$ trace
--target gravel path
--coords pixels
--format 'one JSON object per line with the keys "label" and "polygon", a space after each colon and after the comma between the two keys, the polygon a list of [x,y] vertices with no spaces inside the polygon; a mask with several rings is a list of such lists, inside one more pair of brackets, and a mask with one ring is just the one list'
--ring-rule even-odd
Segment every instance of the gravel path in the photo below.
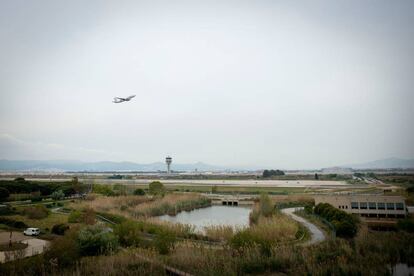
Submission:
{"label": "gravel path", "polygon": [[293,219],[304,225],[310,231],[311,235],[311,240],[306,243],[306,245],[310,245],[324,241],[326,239],[324,234],[323,233],[317,226],[303,218],[294,214],[295,211],[302,210],[305,208],[301,207],[296,207],[294,208],[290,208],[282,209],[281,211],[285,214],[289,216]]}

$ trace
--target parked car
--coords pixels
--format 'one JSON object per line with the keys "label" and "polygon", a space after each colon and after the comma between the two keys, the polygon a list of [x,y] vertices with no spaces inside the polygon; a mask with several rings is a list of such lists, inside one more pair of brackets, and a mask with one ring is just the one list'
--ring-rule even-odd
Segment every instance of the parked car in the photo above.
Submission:
{"label": "parked car", "polygon": [[40,234],[40,229],[38,228],[27,228],[27,229],[23,231],[24,235],[31,236],[36,236]]}

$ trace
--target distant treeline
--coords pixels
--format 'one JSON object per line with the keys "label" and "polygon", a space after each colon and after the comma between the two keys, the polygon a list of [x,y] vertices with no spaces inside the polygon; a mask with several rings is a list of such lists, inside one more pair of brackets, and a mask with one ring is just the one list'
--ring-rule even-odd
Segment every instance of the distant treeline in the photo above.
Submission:
{"label": "distant treeline", "polygon": [[10,194],[26,194],[30,193],[39,192],[41,196],[49,196],[54,192],[60,190],[67,196],[81,192],[86,190],[86,186],[81,183],[75,177],[72,181],[58,182],[48,182],[28,181],[23,178],[17,178],[14,180],[0,180],[0,188],[6,189]]}
{"label": "distant treeline", "polygon": [[265,179],[266,178],[274,176],[281,176],[286,174],[283,171],[279,170],[264,170],[262,175]]}

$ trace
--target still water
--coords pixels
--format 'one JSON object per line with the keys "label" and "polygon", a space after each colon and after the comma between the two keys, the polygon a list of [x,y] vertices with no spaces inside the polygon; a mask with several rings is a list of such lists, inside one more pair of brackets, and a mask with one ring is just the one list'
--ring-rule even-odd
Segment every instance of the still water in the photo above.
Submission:
{"label": "still water", "polygon": [[175,216],[164,215],[157,218],[162,220],[171,222],[175,223],[190,224],[194,225],[196,230],[202,232],[205,226],[218,225],[227,225],[237,227],[247,227],[249,224],[249,214],[251,209],[247,207],[221,206],[216,206],[214,205],[209,207],[198,209],[188,212],[181,212]]}

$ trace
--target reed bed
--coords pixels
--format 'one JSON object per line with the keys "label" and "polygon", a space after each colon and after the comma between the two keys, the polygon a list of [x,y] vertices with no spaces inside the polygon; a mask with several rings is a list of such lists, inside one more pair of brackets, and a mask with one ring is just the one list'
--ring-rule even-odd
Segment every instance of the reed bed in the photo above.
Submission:
{"label": "reed bed", "polygon": [[152,197],[132,195],[111,197],[103,196],[97,196],[92,200],[88,200],[76,203],[70,205],[71,208],[78,209],[82,209],[91,208],[98,212],[103,212],[116,214],[131,218],[138,218],[165,215],[163,214],[175,215],[179,212],[184,211],[190,211],[194,209],[206,207],[211,205],[211,201],[203,196],[196,194],[168,194],[163,197]]}
{"label": "reed bed", "polygon": [[241,230],[241,228],[237,228],[227,225],[210,225],[212,226],[208,226],[204,227],[204,233],[210,240],[217,241],[228,241],[233,237],[235,233]]}
{"label": "reed bed", "polygon": [[130,215],[136,218],[143,217],[148,217],[164,215],[164,214],[175,215],[182,211],[190,211],[195,209],[200,208],[206,207],[211,205],[211,201],[203,196],[196,194],[169,194],[161,198],[157,198],[154,200],[149,202],[145,202],[139,205],[129,208],[128,211]]}
{"label": "reed bed", "polygon": [[165,271],[163,267],[156,262],[151,261],[156,259],[156,253],[151,250],[145,250],[136,249],[125,252],[121,252],[115,255],[110,256],[88,257],[84,258],[73,268],[57,274],[66,276],[75,275],[105,276],[128,275],[165,275]]}
{"label": "reed bed", "polygon": [[70,205],[69,207],[76,209],[82,209],[91,208],[98,212],[111,212],[115,210],[119,210],[124,211],[128,209],[128,208],[132,208],[141,204],[151,201],[151,198],[144,196],[138,196],[132,195],[111,197],[105,196],[100,196],[96,195],[91,200],[81,201]]}
{"label": "reed bed", "polygon": [[292,240],[296,239],[296,234],[299,229],[299,225],[294,221],[285,215],[281,214],[275,214],[270,217],[259,217],[258,223],[253,225],[245,231],[249,231],[252,236],[256,237],[260,240],[268,242],[270,244],[274,244],[280,242]]}

